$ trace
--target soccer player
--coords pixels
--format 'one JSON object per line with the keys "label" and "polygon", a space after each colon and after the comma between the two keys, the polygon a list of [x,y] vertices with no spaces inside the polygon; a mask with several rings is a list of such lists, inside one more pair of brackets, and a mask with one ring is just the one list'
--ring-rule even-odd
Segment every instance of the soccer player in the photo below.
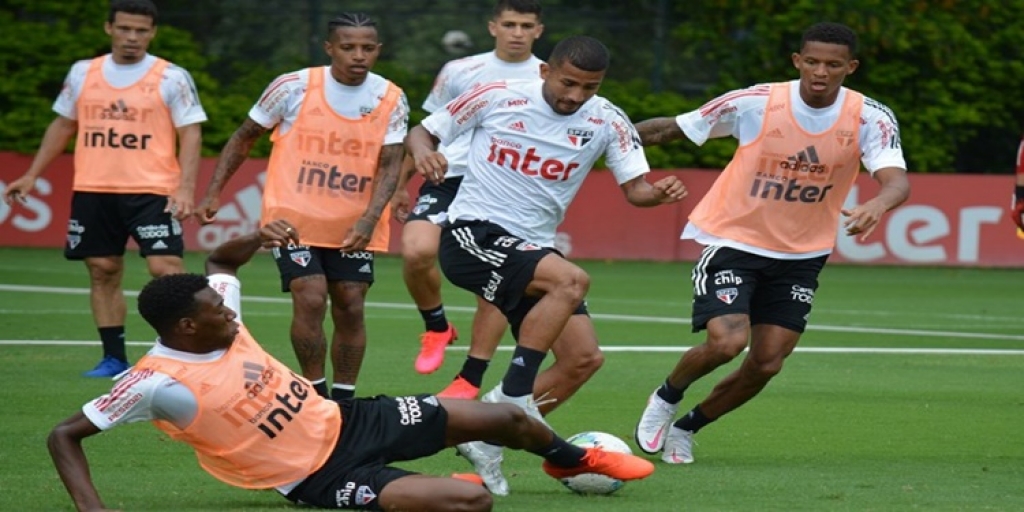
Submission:
{"label": "soccer player", "polygon": [[[693,463],[692,438],[700,429],[756,396],[780,370],[804,332],[818,285],[818,276],[834,246],[841,221],[847,235],[870,236],[885,213],[907,200],[909,188],[896,117],[887,106],[841,85],[857,68],[857,39],[851,28],[835,23],[818,23],[805,30],[798,53],[792,53],[792,63],[799,72],[799,80],[761,85],[726,93],[694,111],[674,117],[656,118],[636,125],[645,146],[685,138],[699,145],[709,138],[731,136],[739,140],[739,148],[729,164],[691,214],[681,237],[706,246],[693,270],[693,331],[707,330],[706,341],[684,353],[663,384],[650,397],[635,431],[638,447],[649,454],[663,451],[662,459],[669,464]],[[719,382],[709,396],[673,424],[683,393],[691,384],[749,348],[740,367]],[[862,164],[881,185],[876,196],[862,204],[844,208],[844,203]]]}
{"label": "soccer player", "polygon": [[[304,376],[312,381],[319,394],[339,399],[352,397],[366,347],[364,304],[368,289],[374,280],[374,251],[388,249],[390,212],[385,208],[396,188],[403,152],[402,142],[407,130],[408,106],[404,93],[394,84],[371,71],[379,55],[380,47],[375,22],[364,13],[345,13],[329,22],[324,48],[332,64],[279,75],[266,89],[245,120],[224,147],[199,212],[207,223],[216,215],[221,190],[247,156],[257,139],[273,128],[273,142],[262,205],[261,219],[287,219],[303,233],[300,243],[274,248],[273,255],[281,275],[282,291],[291,293],[293,308],[291,341]],[[327,349],[323,324],[329,306],[334,327],[330,349],[333,372],[330,391],[325,376]]]}
{"label": "soccer player", "polygon": [[78,511],[106,510],[92,481],[90,467],[81,440],[124,424],[148,420],[171,437],[192,446],[203,469],[226,484],[249,489],[275,489],[292,502],[327,508],[420,511],[491,511],[492,498],[482,486],[459,479],[426,476],[390,466],[393,462],[426,457],[456,443],[486,438],[545,457],[544,471],[557,479],[591,471],[622,479],[642,479],[654,471],[653,463],[635,456],[577,447],[554,435],[550,429],[514,406],[420,395],[332,401],[321,397],[306,380],[266,353],[244,326],[240,312],[241,292],[237,272],[262,245],[281,247],[299,243],[300,235],[290,223],[275,219],[257,232],[230,240],[210,253],[206,267],[208,278],[197,274],[176,274],[155,279],[145,286],[138,298],[139,312],[160,336],[153,347],[109,393],[87,403],[79,411],[55,427],[48,437],[48,451]]}
{"label": "soccer player", "polygon": [[72,203],[65,248],[65,259],[84,261],[90,277],[90,304],[103,349],[103,358],[85,377],[113,377],[129,368],[125,344],[126,305],[121,285],[124,269],[123,258],[129,236],[135,240],[152,276],[183,272],[183,242],[180,221],[192,215],[201,144],[201,123],[207,119],[189,72],[146,51],[157,32],[157,9],[150,0],[113,0],[104,29],[111,39],[111,53],[74,63],[52,108],[58,115],[50,124],[27,172],[8,186],[3,197],[8,204],[25,199],[48,166],[67,146],[72,137],[76,137]]}
{"label": "soccer player", "polygon": [[[402,235],[403,275],[406,285],[424,320],[426,331],[421,337],[421,350],[415,362],[416,371],[426,374],[436,371],[443,363],[446,348],[456,337],[456,330],[446,318],[441,295],[441,279],[436,264],[441,227],[437,223],[443,220],[449,205],[457,192],[465,172],[470,136],[463,136],[440,148],[450,164],[443,183],[423,182],[414,208],[409,212],[410,201],[404,184],[415,170],[411,158],[406,158],[401,181],[393,201],[396,217],[405,222]],[[434,112],[459,95],[482,84],[509,78],[538,78],[542,61],[531,53],[533,44],[542,34],[541,7],[535,0],[498,0],[487,27],[495,40],[494,50],[449,62],[442,68],[423,107],[428,112]],[[474,318],[469,353],[462,369],[450,385],[438,395],[471,399],[476,398],[486,369],[507,327],[507,322],[498,309],[479,298]]]}
{"label": "soccer player", "polygon": [[[499,308],[508,319],[517,344],[502,383],[484,399],[515,404],[540,418],[532,392],[540,365],[556,339],[572,318],[588,326],[590,335],[576,340],[580,350],[599,350],[587,315],[575,315],[589,287],[588,274],[553,250],[555,230],[578,189],[598,158],[603,156],[629,202],[640,207],[680,201],[685,195],[685,186],[675,177],[666,177],[651,185],[644,177],[650,170],[633,125],[621,110],[597,94],[609,63],[608,50],[597,39],[575,35],[558,43],[541,69],[542,79],[493,82],[471,90],[439,109],[410,131],[405,144],[419,172],[434,183],[443,181],[447,167],[445,155],[436,150],[438,143],[447,143],[471,132],[467,170],[457,195],[449,208],[440,239],[439,258],[442,271],[452,283],[478,295]],[[497,495],[509,492],[500,468],[501,447],[477,441],[459,446],[460,452],[473,462],[488,488]]]}
{"label": "soccer player", "polygon": [[1014,202],[1011,211],[1011,215],[1014,222],[1018,228],[1018,236],[1024,238],[1024,138],[1022,138],[1017,154]]}

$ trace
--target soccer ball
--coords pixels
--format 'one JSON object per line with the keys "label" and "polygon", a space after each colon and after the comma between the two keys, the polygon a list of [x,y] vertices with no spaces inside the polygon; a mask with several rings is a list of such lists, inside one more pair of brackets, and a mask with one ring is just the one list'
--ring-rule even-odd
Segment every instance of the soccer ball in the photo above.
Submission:
{"label": "soccer ball", "polygon": [[459,30],[449,30],[442,36],[442,45],[446,52],[451,55],[459,55],[467,53],[473,46],[472,40],[466,32]]}
{"label": "soccer ball", "polygon": [[[594,473],[585,473],[560,480],[563,485],[574,492],[580,494],[588,494],[607,495],[615,492],[624,486],[624,482],[607,476]],[[625,453],[633,453],[625,441],[611,434],[595,431],[588,431],[573,435],[566,440],[570,443],[579,447],[588,448],[595,447],[607,451]]]}

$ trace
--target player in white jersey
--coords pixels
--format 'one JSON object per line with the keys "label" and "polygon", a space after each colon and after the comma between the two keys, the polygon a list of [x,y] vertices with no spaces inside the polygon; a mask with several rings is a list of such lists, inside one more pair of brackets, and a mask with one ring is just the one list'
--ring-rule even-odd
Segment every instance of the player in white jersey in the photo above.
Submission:
{"label": "player in white jersey", "polygon": [[193,214],[194,188],[199,166],[202,134],[201,125],[207,118],[189,72],[146,52],[157,31],[157,8],[148,0],[115,0],[111,4],[105,30],[111,38],[111,52],[104,56],[75,63],[68,72],[62,89],[52,108],[58,114],[48,127],[33,162],[24,175],[7,186],[4,197],[8,204],[24,199],[51,162],[68,147],[68,142],[77,135],[75,178],[65,257],[70,260],[83,260],[90,274],[90,303],[103,348],[103,358],[86,376],[111,378],[129,367],[124,338],[126,307],[121,284],[124,268],[123,257],[129,236],[135,240],[152,276],[183,272],[183,239],[179,221]]}
{"label": "player in white jersey", "polygon": [[[896,118],[888,107],[842,85],[845,78],[856,70],[856,35],[847,26],[821,22],[807,29],[792,62],[801,74],[796,81],[759,85],[725,94],[684,115],[647,120],[636,125],[645,146],[686,138],[699,145],[710,138],[732,136],[740,142],[735,156],[694,211],[681,236],[706,246],[693,271],[693,331],[707,330],[706,342],[685,352],[662,385],[650,395],[635,431],[637,445],[647,453],[663,452],[662,460],[671,464],[693,463],[692,438],[700,429],[755,397],[780,370],[805,330],[818,284],[818,278],[842,225],[847,235],[870,236],[884,214],[907,200],[909,188]],[[680,401],[689,385],[741,354],[750,345],[741,366],[720,381],[708,397],[673,424]],[[880,184],[878,195],[860,205],[844,204],[862,164]]]}
{"label": "player in white jersey", "polygon": [[[393,202],[396,218],[405,222],[402,235],[403,276],[407,287],[424,321],[426,330],[421,337],[421,349],[415,362],[416,371],[426,374],[436,371],[443,363],[446,347],[457,338],[456,330],[445,315],[441,294],[441,277],[436,265],[440,227],[437,223],[443,220],[449,205],[456,195],[465,172],[470,137],[466,135],[442,146],[440,150],[447,158],[449,166],[445,181],[437,184],[427,181],[421,186],[415,206],[411,208],[405,182],[415,170],[411,158],[406,158],[400,183]],[[497,0],[488,28],[495,41],[494,50],[448,62],[437,76],[433,88],[422,106],[428,113],[432,113],[463,93],[482,84],[504,79],[538,78],[542,61],[531,53],[533,44],[542,34],[541,7],[535,0]],[[462,369],[450,385],[438,395],[471,399],[477,396],[486,368],[507,326],[507,322],[498,310],[479,298],[473,322],[470,348]]]}
{"label": "player in white jersey", "polygon": [[[608,65],[609,55],[603,44],[587,36],[573,36],[558,43],[541,71],[542,80],[505,81],[487,84],[463,94],[410,130],[405,144],[419,172],[431,181],[442,182],[448,165],[443,154],[436,151],[437,145],[472,131],[468,168],[459,192],[450,207],[440,242],[439,257],[442,271],[451,282],[478,295],[501,309],[508,319],[517,344],[502,383],[484,399],[517,404],[533,416],[540,416],[532,394],[542,360],[584,299],[590,279],[582,269],[566,260],[553,248],[556,227],[594,163],[603,156],[629,202],[640,207],[680,201],[685,195],[685,187],[676,177],[667,177],[652,184],[645,180],[649,167],[633,125],[621,110],[597,94]],[[470,443],[459,448],[474,464],[492,493],[508,493],[507,483],[500,472],[501,448],[484,443]],[[575,316],[590,327],[590,338],[577,339],[577,343],[600,353],[588,316]]]}
{"label": "player in white jersey", "polygon": [[[224,147],[199,211],[203,222],[211,222],[217,212],[223,187],[244,161],[256,140],[274,128],[274,148],[268,175],[302,183],[306,160],[331,170],[329,187],[306,194],[298,205],[292,197],[270,198],[298,225],[298,219],[318,224],[319,230],[298,228],[308,235],[333,240],[339,231],[350,230],[341,244],[315,243],[284,247],[274,253],[282,279],[282,290],[292,294],[294,315],[291,326],[291,340],[305,377],[311,380],[319,393],[339,399],[352,397],[366,346],[364,311],[365,296],[373,279],[373,249],[365,250],[370,243],[387,244],[375,236],[397,184],[409,111],[406,97],[395,85],[371,70],[381,50],[374,20],[362,13],[345,13],[329,22],[325,50],[332,60],[329,66],[311,68],[281,75],[267,87],[245,120]],[[314,202],[334,216],[358,219],[352,227],[321,224],[312,206]],[[325,370],[328,351],[323,323],[329,309],[334,326],[330,348],[333,375],[329,391]],[[325,142],[321,144],[292,142],[292,132]],[[357,190],[344,189],[348,177],[362,184],[372,179],[372,187],[360,185]],[[392,101],[390,111],[377,117],[375,110],[387,108],[383,102]],[[307,94],[314,77],[320,92]],[[269,185],[264,193],[264,212],[272,189]],[[353,200],[324,200],[334,194]],[[398,101],[389,100],[397,89]],[[305,183],[313,183],[311,170]],[[365,207],[363,198],[371,194]]]}

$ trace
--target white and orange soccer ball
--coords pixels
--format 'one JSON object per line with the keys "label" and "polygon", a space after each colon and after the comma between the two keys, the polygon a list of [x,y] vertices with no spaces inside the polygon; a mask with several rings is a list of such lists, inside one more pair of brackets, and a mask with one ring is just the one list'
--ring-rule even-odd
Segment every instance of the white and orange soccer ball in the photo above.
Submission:
{"label": "white and orange soccer ball", "polygon": [[[607,476],[594,473],[585,473],[560,480],[563,485],[574,492],[580,494],[587,494],[606,495],[611,494],[623,487],[625,482]],[[566,439],[571,444],[585,448],[595,447],[609,452],[633,453],[625,441],[611,434],[597,431],[585,431],[572,436]]]}

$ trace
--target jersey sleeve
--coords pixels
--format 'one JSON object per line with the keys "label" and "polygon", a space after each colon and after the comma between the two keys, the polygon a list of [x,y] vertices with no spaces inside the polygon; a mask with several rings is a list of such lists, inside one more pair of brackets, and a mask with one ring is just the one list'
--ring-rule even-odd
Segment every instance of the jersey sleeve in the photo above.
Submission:
{"label": "jersey sleeve", "polygon": [[52,110],[61,116],[71,119],[77,119],[77,113],[76,104],[86,77],[91,61],[83,60],[75,63],[69,70],[63,83],[62,88],[53,105]]}
{"label": "jersey sleeve", "polygon": [[157,417],[154,413],[153,401],[159,389],[169,377],[149,369],[133,370],[118,380],[110,392],[85,404],[82,409],[83,414],[100,430],[108,430],[120,425],[163,418]]}
{"label": "jersey sleeve", "polygon": [[169,108],[174,126],[180,127],[207,121],[207,116],[202,106],[196,86],[189,72],[183,68],[172,65],[168,67],[161,85],[161,92]]}
{"label": "jersey sleeve", "polygon": [[872,173],[882,168],[893,167],[907,169],[902,150],[898,122],[893,112],[885,105],[870,98],[865,97],[862,112],[863,123],[860,133],[860,147],[862,154],[861,160],[867,170]]}
{"label": "jersey sleeve", "polygon": [[621,185],[650,171],[650,167],[643,150],[640,137],[636,129],[625,113],[617,107],[609,103],[608,107],[613,113],[606,125],[612,133],[607,136],[608,141],[604,154],[606,163],[616,179],[617,184]]}
{"label": "jersey sleeve", "polygon": [[730,136],[739,139],[739,117],[753,105],[763,103],[770,91],[770,85],[756,85],[749,88],[731,91],[715,98],[697,109],[676,117],[676,122],[688,138],[697,145],[701,145],[709,139],[726,137]]}
{"label": "jersey sleeve", "polygon": [[236,321],[242,324],[241,299],[241,284],[239,279],[235,276],[228,274],[212,274],[208,276],[209,285],[221,295],[224,301],[224,305],[232,310],[236,313]]}
{"label": "jersey sleeve", "polygon": [[432,113],[436,111],[452,100],[457,95],[452,93],[453,90],[452,83],[454,71],[452,61],[444,65],[438,74],[430,91],[422,106],[425,111]]}
{"label": "jersey sleeve", "polygon": [[410,110],[406,94],[402,92],[391,113],[387,130],[383,145],[402,144],[407,133],[408,127],[409,112]]}
{"label": "jersey sleeve", "polygon": [[264,90],[256,104],[251,108],[248,115],[251,119],[265,128],[272,129],[283,121],[291,110],[298,107],[301,103],[305,82],[297,71],[279,76]]}
{"label": "jersey sleeve", "polygon": [[442,144],[449,144],[463,133],[470,131],[481,124],[487,113],[500,103],[499,98],[506,90],[504,82],[489,83],[474,88],[457,97],[424,119],[421,124],[425,129],[440,140]]}

